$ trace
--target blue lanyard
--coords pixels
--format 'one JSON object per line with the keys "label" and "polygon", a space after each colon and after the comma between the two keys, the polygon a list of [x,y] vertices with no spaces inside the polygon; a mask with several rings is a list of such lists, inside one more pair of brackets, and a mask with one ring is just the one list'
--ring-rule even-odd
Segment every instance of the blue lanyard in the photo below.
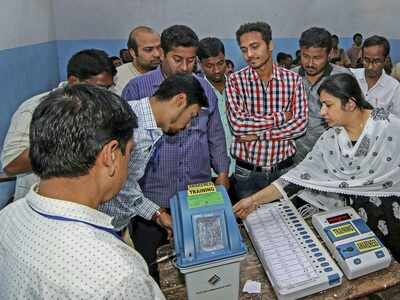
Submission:
{"label": "blue lanyard", "polygon": [[152,147],[154,148],[153,152],[148,162],[148,163],[152,168],[153,172],[157,171],[156,170],[156,168],[159,164],[160,160],[160,147],[163,141],[163,134],[155,143],[155,139],[151,130],[150,133],[149,131],[153,143]]}
{"label": "blue lanyard", "polygon": [[97,229],[103,231],[107,232],[113,235],[119,239],[119,240],[123,241],[121,237],[118,233],[118,232],[113,229],[100,226],[87,222],[80,220],[69,218],[64,217],[60,216],[49,215],[38,211],[34,209],[31,205],[28,204],[31,209],[38,214],[44,217],[49,219],[62,221],[73,222],[82,223],[88,225]]}

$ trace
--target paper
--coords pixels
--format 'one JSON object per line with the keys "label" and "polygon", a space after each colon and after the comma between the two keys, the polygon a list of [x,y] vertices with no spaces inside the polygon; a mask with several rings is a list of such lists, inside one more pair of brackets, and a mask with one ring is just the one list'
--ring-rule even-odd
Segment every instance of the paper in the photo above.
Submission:
{"label": "paper", "polygon": [[243,292],[251,293],[253,294],[257,294],[261,293],[261,283],[257,281],[247,280],[243,288]]}
{"label": "paper", "polygon": [[205,183],[201,183],[188,185],[188,196],[192,196],[206,194],[212,192],[216,192],[216,188],[213,182],[206,182]]}
{"label": "paper", "polygon": [[224,200],[222,194],[218,192],[208,192],[210,193],[189,196],[187,197],[188,207],[191,208],[196,208],[211,205],[219,205],[224,203]]}

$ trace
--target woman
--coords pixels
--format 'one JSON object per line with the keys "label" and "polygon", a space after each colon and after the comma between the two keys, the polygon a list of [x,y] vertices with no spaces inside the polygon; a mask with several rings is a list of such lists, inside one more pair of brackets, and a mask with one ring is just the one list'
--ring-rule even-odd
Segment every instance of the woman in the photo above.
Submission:
{"label": "woman", "polygon": [[234,206],[234,211],[240,218],[244,218],[261,204],[270,202],[280,198],[288,198],[300,191],[308,193],[303,198],[309,202],[324,209],[340,206],[340,202],[331,198],[332,194],[339,195],[344,204],[352,206],[367,223],[384,244],[391,250],[396,259],[400,259],[400,158],[398,154],[400,147],[400,120],[382,109],[373,110],[370,104],[364,100],[362,92],[355,78],[348,74],[337,74],[327,78],[320,87],[318,92],[322,106],[321,115],[330,127],[319,139],[313,149],[301,163],[267,187],[249,197],[243,199]]}

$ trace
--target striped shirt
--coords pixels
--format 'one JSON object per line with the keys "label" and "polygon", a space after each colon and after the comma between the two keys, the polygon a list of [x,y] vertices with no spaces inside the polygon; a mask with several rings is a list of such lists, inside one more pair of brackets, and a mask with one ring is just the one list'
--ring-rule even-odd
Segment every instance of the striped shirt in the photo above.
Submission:
{"label": "striped shirt", "polygon": [[[306,130],[308,118],[308,104],[302,80],[299,75],[294,72],[273,65],[273,72],[270,80],[266,83],[261,80],[255,70],[249,66],[231,75],[226,85],[228,119],[233,133],[233,141],[230,152],[238,159],[269,169],[280,162],[294,155],[296,151],[294,138],[301,136]],[[258,135],[257,141],[245,142],[238,141],[241,135]],[[292,112],[292,118],[287,120],[284,112]]]}
{"label": "striped shirt", "polygon": [[[159,162],[157,166],[153,167],[148,167],[144,176],[140,181],[140,185],[145,196],[159,205],[163,207],[169,207],[169,199],[177,192],[181,190],[186,190],[188,184],[203,182],[211,180],[211,167],[218,174],[222,172],[228,172],[229,166],[229,160],[226,148],[224,130],[222,125],[217,103],[217,99],[210,85],[203,79],[197,77],[203,88],[208,99],[209,107],[205,110],[201,110],[198,117],[193,120],[190,127],[175,135],[171,136],[164,136],[163,141],[159,149]],[[135,78],[130,81],[124,89],[122,96],[125,100],[136,100],[145,97],[152,96],[164,79],[163,75],[159,67],[157,69]]]}

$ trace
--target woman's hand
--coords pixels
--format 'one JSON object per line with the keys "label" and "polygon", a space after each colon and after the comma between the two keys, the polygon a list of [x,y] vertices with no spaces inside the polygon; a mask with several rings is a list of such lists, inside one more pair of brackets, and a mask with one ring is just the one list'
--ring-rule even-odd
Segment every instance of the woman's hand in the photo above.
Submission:
{"label": "woman's hand", "polygon": [[236,215],[240,218],[243,219],[257,208],[257,204],[253,196],[249,196],[251,197],[244,198],[242,199],[237,203],[233,206],[233,210]]}

